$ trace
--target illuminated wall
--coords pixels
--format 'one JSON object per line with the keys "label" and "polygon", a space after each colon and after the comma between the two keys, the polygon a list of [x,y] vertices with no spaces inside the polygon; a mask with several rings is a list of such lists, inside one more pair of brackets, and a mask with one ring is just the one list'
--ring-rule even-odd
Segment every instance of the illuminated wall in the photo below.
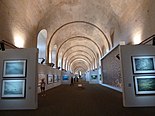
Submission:
{"label": "illuminated wall", "polygon": [[[126,107],[138,107],[155,106],[155,95],[154,97],[155,91],[154,84],[155,80],[155,76],[154,71],[155,71],[155,67],[150,66],[150,64],[155,63],[153,62],[151,63],[150,61],[146,60],[147,63],[144,64],[144,60],[142,60],[143,64],[142,65],[138,63],[138,65],[136,65],[137,69],[135,71],[134,68],[135,66],[133,65],[134,63],[133,57],[139,57],[144,58],[148,57],[148,56],[152,58],[155,56],[155,51],[154,53],[155,46],[147,45],[140,45],[134,46],[130,45],[126,45],[124,46],[120,46],[121,67],[122,72],[121,75],[123,79],[123,105]],[[149,68],[145,68],[148,64]],[[145,65],[145,67],[141,66],[144,65]],[[139,68],[140,67],[142,68]],[[139,71],[140,70],[142,71]]]}
{"label": "illuminated wall", "polygon": [[[11,49],[7,50],[4,52],[0,52],[0,57],[1,55],[0,62],[0,73],[3,74],[4,68],[3,64],[5,60],[6,61],[14,61],[23,59],[25,61],[26,59],[26,62],[24,66],[26,68],[21,68],[18,70],[24,69],[26,69],[21,72],[25,72],[24,76],[18,76],[16,73],[16,77],[12,77],[13,75],[9,77],[5,77],[2,75],[0,75],[0,83],[4,82],[5,81],[19,80],[19,81],[23,80],[24,84],[24,86],[22,90],[22,92],[13,92],[17,90],[15,89],[13,89],[10,93],[8,90],[7,95],[11,94],[8,98],[4,97],[2,99],[2,94],[4,89],[5,89],[5,86],[2,86],[2,84],[0,84],[0,109],[7,110],[7,109],[11,110],[24,109],[34,109],[38,108],[38,103],[37,84],[37,63],[37,59],[38,57],[36,48],[27,48],[25,49]],[[16,94],[18,93],[24,93],[22,94],[23,96],[21,97],[17,97],[16,99]],[[7,84],[6,87],[9,86],[7,87],[11,86],[11,82],[10,84]],[[13,68],[13,65],[12,67],[8,69],[8,70],[10,69],[10,72]],[[15,83],[12,87],[16,86],[18,88]],[[10,98],[13,93],[14,97]],[[17,89],[20,90],[22,89]],[[5,95],[5,90],[4,92]],[[17,68],[16,69],[17,71]]]}

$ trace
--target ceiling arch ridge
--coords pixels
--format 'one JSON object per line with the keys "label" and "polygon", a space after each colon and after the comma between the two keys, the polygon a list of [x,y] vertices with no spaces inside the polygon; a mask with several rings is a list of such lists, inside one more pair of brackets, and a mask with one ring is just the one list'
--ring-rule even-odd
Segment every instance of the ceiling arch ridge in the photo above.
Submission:
{"label": "ceiling arch ridge", "polygon": [[75,58],[71,60],[70,61],[68,64],[69,67],[71,63],[76,60],[82,60],[86,61],[89,65],[90,68],[91,66],[91,62],[84,58],[78,57],[76,58]]}
{"label": "ceiling arch ridge", "polygon": [[91,60],[85,55],[81,54],[77,54],[77,55],[71,57],[68,61],[68,62],[74,58],[77,57],[75,58],[80,57],[78,58],[83,57],[84,57],[89,60],[90,64],[91,62]]}
{"label": "ceiling arch ridge", "polygon": [[[95,59],[96,57],[96,55],[89,49],[88,48],[89,52],[88,54],[88,52],[83,50],[84,49],[79,49],[75,51],[73,49],[71,53],[67,54],[67,53],[71,51],[68,51],[73,48],[74,47],[70,48],[67,50],[66,51],[64,54],[65,55],[66,53],[68,57],[70,54],[81,52],[85,53],[90,56],[92,56],[90,57]],[[75,47],[77,47],[76,45]],[[79,46],[78,45],[78,47],[79,47]],[[87,49],[87,48],[86,47],[86,49]]]}
{"label": "ceiling arch ridge", "polygon": [[69,57],[73,54],[78,53],[85,53],[87,57],[88,55],[91,59],[95,59],[95,57],[93,57],[87,52],[82,50],[78,50],[74,52],[72,52],[70,53],[67,58],[63,59],[64,61],[63,60],[64,64],[64,68],[66,65],[66,64],[68,57]]}
{"label": "ceiling arch ridge", "polygon": [[74,70],[76,66],[77,67],[82,67],[86,70],[90,70],[89,69],[86,65],[83,64],[83,65],[74,64],[74,65],[70,67],[70,70]]}
{"label": "ceiling arch ridge", "polygon": [[80,66],[76,66],[78,67],[75,67],[73,72],[76,73],[74,72],[79,71],[80,68],[80,72],[82,68],[84,73],[85,72],[87,71],[87,70]]}
{"label": "ceiling arch ridge", "polygon": [[82,63],[79,61],[75,61],[75,63],[73,63],[70,65],[70,69],[74,68],[76,66],[80,66],[85,68],[86,69],[91,69],[85,64],[87,63],[83,63],[82,61]]}
{"label": "ceiling arch ridge", "polygon": [[86,64],[88,68],[90,66],[88,65],[92,65],[88,63],[90,62],[88,62],[84,59],[76,59],[71,62],[70,63],[69,67],[73,64],[77,62],[80,62],[80,64]]}
{"label": "ceiling arch ridge", "polygon": [[79,38],[83,38],[92,42],[96,45],[99,51],[100,57],[102,54],[101,47],[99,47],[99,45],[94,41],[90,38],[89,37],[81,36],[75,36],[71,37],[64,41],[58,48],[58,50],[57,55],[58,55],[61,48],[64,44],[71,40]]}
{"label": "ceiling arch ridge", "polygon": [[82,68],[84,73],[85,72],[88,70],[83,68],[84,67],[78,66],[74,68],[73,72],[76,73],[74,72],[79,71],[80,68],[80,72]]}
{"label": "ceiling arch ridge", "polygon": [[57,28],[53,33],[50,38],[48,45],[49,46],[55,34],[62,28],[68,25],[76,23],[82,23],[90,25],[94,27],[100,31],[102,33],[106,40],[108,44],[108,48],[110,51],[110,43],[107,37],[103,31],[103,30],[99,28],[99,27],[92,23],[86,21],[82,21],[78,20],[76,21],[72,21],[64,24]]}
{"label": "ceiling arch ridge", "polygon": [[84,64],[82,65],[75,64],[75,66],[74,64],[71,68],[70,66],[70,70],[73,70],[77,67],[84,68],[82,69],[89,70],[89,68],[85,65]]}
{"label": "ceiling arch ridge", "polygon": [[[64,24],[59,27],[55,30],[51,36],[49,41],[47,45],[47,52],[49,52],[51,43],[52,40],[54,36],[59,30],[67,25],[73,24],[76,23],[84,23],[92,26],[99,30],[103,35],[104,36],[106,41],[107,41],[108,46],[108,50],[110,50],[110,43],[106,35],[103,31],[103,30],[99,28],[99,27],[92,23],[86,21],[82,21],[78,20],[79,21],[72,21]],[[49,60],[49,53],[47,55],[47,60]]]}
{"label": "ceiling arch ridge", "polygon": [[63,59],[67,51],[71,50],[70,49],[78,46],[87,48],[88,49],[94,54],[96,60],[97,58],[97,57],[93,50],[90,48],[86,46],[82,45],[76,45],[74,46],[73,46],[67,49],[64,53],[62,57],[62,62],[63,60]]}
{"label": "ceiling arch ridge", "polygon": [[81,69],[81,68],[85,70],[85,72],[89,70],[86,66],[83,65],[83,66],[76,64],[78,65],[74,65],[69,69],[75,73],[75,68],[76,70],[76,71],[80,71]]}
{"label": "ceiling arch ridge", "polygon": [[88,55],[86,56],[90,56],[92,59],[95,58],[91,56],[93,55],[91,55],[87,52],[83,50],[77,50],[73,52],[71,52],[70,55],[69,53],[67,58],[73,54],[76,53],[83,53]]}
{"label": "ceiling arch ridge", "polygon": [[[80,50],[76,50],[78,51],[73,52],[67,55],[69,56],[66,58],[66,60],[71,57],[75,54],[77,54],[81,55],[79,54],[84,55],[88,57],[89,56],[90,57],[89,60],[90,58],[93,59],[95,58],[91,56],[88,52]],[[83,53],[85,54],[82,54]]]}

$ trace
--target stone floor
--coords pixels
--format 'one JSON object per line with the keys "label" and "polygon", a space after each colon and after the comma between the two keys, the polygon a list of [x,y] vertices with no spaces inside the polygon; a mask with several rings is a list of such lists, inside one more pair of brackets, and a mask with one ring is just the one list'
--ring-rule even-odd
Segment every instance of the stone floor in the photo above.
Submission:
{"label": "stone floor", "polygon": [[79,87],[77,83],[73,86],[67,85],[62,85],[53,89],[46,91],[46,96],[43,96],[39,95],[39,106],[37,110],[25,110],[15,111],[17,110],[11,111],[0,111],[0,116],[154,116],[155,114],[155,107],[132,108],[124,108],[122,104],[122,95],[121,93],[102,86],[101,85],[93,84],[85,84],[81,87]]}

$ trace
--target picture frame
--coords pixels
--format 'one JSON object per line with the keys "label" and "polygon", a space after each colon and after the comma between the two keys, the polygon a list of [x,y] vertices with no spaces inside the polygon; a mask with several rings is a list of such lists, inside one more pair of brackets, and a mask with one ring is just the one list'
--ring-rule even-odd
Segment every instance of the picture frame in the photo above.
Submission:
{"label": "picture frame", "polygon": [[60,75],[57,75],[58,81],[59,83],[61,76]]}
{"label": "picture frame", "polygon": [[3,64],[3,77],[26,77],[26,72],[27,64],[27,60],[25,59],[18,59],[16,60],[5,60]]}
{"label": "picture frame", "polygon": [[97,78],[97,75],[91,75],[91,79],[94,80],[98,79]]}
{"label": "picture frame", "polygon": [[26,90],[26,80],[24,79],[14,79],[8,80],[10,79],[4,79],[2,82],[2,93],[1,97],[4,98],[25,98]]}
{"label": "picture frame", "polygon": [[54,75],[54,81],[55,83],[58,82],[58,75]]}
{"label": "picture frame", "polygon": [[134,80],[135,90],[135,94],[138,95],[144,95],[155,94],[155,76],[134,76]]}
{"label": "picture frame", "polygon": [[53,74],[48,74],[47,77],[47,84],[52,84],[54,82],[53,79]]}
{"label": "picture frame", "polygon": [[132,56],[132,60],[133,72],[135,74],[140,74],[143,73],[141,74],[150,73],[155,73],[155,56]]}
{"label": "picture frame", "polygon": [[63,80],[65,81],[69,80],[69,76],[67,75],[63,75]]}

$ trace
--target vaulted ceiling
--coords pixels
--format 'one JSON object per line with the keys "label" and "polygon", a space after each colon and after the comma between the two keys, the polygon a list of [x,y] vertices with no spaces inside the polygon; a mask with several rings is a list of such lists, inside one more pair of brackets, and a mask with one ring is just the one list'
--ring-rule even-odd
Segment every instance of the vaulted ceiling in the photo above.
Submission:
{"label": "vaulted ceiling", "polygon": [[[57,46],[57,52],[56,54],[57,62],[60,55],[61,55],[62,62],[61,66],[70,70],[74,72],[80,71],[84,72],[91,69],[98,68],[100,65],[100,58],[115,46],[119,44],[122,40],[127,44],[136,44],[140,42],[146,38],[154,33],[155,29],[154,23],[155,15],[155,1],[153,0],[0,0],[0,39],[5,40],[19,47],[28,48],[37,46],[37,36],[39,32],[43,29],[47,29],[46,50],[46,62],[49,62],[49,57],[52,50],[55,45]],[[20,47],[15,43],[19,42]]]}

